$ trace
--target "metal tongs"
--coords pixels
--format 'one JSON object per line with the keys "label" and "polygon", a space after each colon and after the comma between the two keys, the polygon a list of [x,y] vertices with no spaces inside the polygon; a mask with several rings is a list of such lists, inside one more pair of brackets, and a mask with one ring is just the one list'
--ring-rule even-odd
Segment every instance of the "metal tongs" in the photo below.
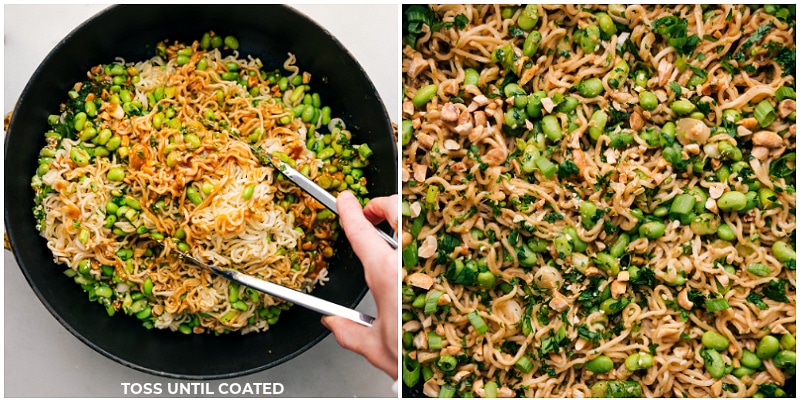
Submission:
{"label": "metal tongs", "polygon": [[[287,163],[282,161],[265,150],[259,147],[248,146],[262,165],[271,165],[299,187],[334,213],[338,215],[336,203],[336,198],[327,191],[321,187]],[[398,248],[397,240],[377,227],[376,228],[377,233],[394,249]]]}
{"label": "metal tongs", "polygon": [[[271,282],[252,276],[230,268],[215,266],[204,262],[183,251],[173,248],[180,258],[210,271],[229,280],[251,288],[266,294],[282,299],[325,315],[339,316],[350,320],[362,325],[370,327],[375,319],[371,316],[326,300]],[[160,241],[153,241],[163,248],[167,246]]]}

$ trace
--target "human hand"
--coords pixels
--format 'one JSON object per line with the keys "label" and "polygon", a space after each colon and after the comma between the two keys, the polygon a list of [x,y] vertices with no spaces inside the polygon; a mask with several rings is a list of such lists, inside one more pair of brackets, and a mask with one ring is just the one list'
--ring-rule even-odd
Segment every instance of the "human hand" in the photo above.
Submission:
{"label": "human hand", "polygon": [[388,221],[395,233],[398,225],[397,195],[371,199],[362,210],[359,202],[351,192],[345,191],[338,196],[337,207],[341,224],[354,251],[364,266],[365,278],[377,306],[378,314],[371,327],[366,327],[340,317],[326,316],[322,318],[322,323],[333,332],[338,343],[344,348],[360,354],[376,367],[384,371],[396,380],[398,376],[397,362],[398,358],[398,271],[397,250],[390,247],[375,231],[374,225],[384,220]]}

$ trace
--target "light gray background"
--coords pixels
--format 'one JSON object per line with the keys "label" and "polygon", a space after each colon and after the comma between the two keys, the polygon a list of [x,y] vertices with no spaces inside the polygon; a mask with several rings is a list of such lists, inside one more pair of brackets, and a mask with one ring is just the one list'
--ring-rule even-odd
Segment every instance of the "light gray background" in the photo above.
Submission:
{"label": "light gray background", "polygon": [[[166,394],[167,383],[178,381],[153,376],[123,366],[99,354],[75,338],[55,320],[33,293],[10,252],[4,250],[4,397],[123,397],[121,382],[161,382]],[[397,123],[399,75],[398,5],[351,5],[347,6],[295,5],[296,9],[309,16],[339,39],[366,71],[377,88],[392,119]],[[225,381],[210,381],[213,389],[221,382],[238,383],[278,382],[284,384],[284,397],[396,397],[391,389],[393,381],[362,358],[339,347],[332,334],[312,349],[279,366],[263,372]],[[4,5],[4,94],[3,115],[9,113],[28,80],[40,62],[61,39],[86,19],[103,9],[106,5],[52,5],[40,6]],[[376,315],[375,306],[370,293],[358,307],[360,311]]]}

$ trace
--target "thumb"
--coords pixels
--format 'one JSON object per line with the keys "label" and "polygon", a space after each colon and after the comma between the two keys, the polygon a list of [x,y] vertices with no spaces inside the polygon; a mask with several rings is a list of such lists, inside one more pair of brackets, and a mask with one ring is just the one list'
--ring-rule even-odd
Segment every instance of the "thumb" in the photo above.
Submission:
{"label": "thumb", "polygon": [[341,317],[335,316],[323,316],[321,321],[323,325],[332,331],[337,341],[342,348],[352,351],[364,357],[373,365],[390,375],[393,379],[397,379],[397,358],[389,355],[385,346],[381,340],[377,331],[372,328],[361,325]]}
{"label": "thumb", "polygon": [[342,227],[355,253],[364,265],[376,265],[380,263],[380,257],[391,249],[376,232],[377,228],[366,218],[360,204],[353,194],[348,191],[341,192],[337,199],[337,209]]}

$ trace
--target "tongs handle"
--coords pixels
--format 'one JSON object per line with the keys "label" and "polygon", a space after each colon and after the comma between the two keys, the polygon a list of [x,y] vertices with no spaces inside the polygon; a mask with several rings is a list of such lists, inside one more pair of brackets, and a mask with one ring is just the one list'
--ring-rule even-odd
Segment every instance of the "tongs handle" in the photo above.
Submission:
{"label": "tongs handle", "polygon": [[274,296],[320,313],[324,315],[340,316],[365,326],[370,327],[375,319],[374,317],[323,299],[248,275],[237,271],[225,269],[231,276],[227,278],[267,294]]}
{"label": "tongs handle", "polygon": [[[338,215],[336,199],[334,196],[297,170],[286,163],[281,161],[275,161],[270,156],[269,160],[281,173],[330,210]],[[393,237],[376,227],[376,232],[394,249],[398,249],[398,243]]]}
{"label": "tongs handle", "polygon": [[[357,311],[323,299],[271,282],[252,276],[230,268],[220,267],[206,263],[181,250],[174,250],[182,258],[207,269],[227,279],[252,288],[266,294],[274,296],[320,313],[324,315],[340,316],[365,326],[371,327],[375,318]],[[162,242],[157,242],[162,246]]]}

